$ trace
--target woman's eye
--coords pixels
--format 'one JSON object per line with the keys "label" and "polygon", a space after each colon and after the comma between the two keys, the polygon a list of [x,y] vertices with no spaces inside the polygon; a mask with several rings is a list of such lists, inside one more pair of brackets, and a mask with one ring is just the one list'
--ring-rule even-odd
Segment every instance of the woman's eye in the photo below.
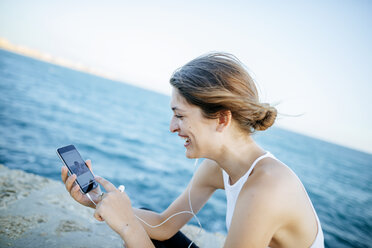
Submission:
{"label": "woman's eye", "polygon": [[180,119],[184,116],[179,115],[175,115],[176,118]]}

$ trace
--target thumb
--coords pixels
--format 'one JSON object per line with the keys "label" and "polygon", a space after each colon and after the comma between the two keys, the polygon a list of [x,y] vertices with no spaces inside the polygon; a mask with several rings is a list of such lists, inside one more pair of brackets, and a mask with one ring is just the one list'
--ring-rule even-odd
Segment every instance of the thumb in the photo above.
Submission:
{"label": "thumb", "polygon": [[105,179],[101,177],[97,176],[95,176],[95,179],[99,184],[103,186],[103,187],[106,191],[107,192],[111,192],[119,190],[112,184],[112,183]]}

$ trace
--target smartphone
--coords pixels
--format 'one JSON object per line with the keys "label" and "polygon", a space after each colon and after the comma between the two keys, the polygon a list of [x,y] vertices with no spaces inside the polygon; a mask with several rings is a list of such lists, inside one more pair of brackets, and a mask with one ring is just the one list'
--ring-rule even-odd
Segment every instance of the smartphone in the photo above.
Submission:
{"label": "smartphone", "polygon": [[95,180],[93,175],[77,150],[74,145],[67,145],[69,146],[62,147],[57,149],[57,154],[62,161],[64,165],[68,168],[70,174],[76,174],[77,177],[76,180],[77,183],[80,187],[81,192],[85,194],[94,189],[98,186],[97,182]]}

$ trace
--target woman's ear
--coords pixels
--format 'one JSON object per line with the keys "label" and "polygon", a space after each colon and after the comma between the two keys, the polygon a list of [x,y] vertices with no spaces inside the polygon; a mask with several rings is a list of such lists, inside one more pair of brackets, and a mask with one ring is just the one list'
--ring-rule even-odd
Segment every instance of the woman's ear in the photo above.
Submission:
{"label": "woman's ear", "polygon": [[232,115],[230,110],[229,110],[220,111],[220,112],[218,116],[217,121],[218,121],[216,130],[219,132],[222,132],[226,127],[230,125],[232,119]]}

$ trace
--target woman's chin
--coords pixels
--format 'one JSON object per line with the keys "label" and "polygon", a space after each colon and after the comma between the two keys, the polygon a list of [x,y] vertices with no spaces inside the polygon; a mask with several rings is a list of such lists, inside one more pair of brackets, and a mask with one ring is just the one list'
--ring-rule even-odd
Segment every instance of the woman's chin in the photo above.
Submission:
{"label": "woman's chin", "polygon": [[187,158],[192,159],[197,158],[196,154],[193,154],[195,153],[190,150],[192,149],[186,149],[186,153],[185,154]]}
{"label": "woman's chin", "polygon": [[197,152],[192,149],[188,148],[187,150],[186,148],[185,155],[186,157],[190,159],[195,159],[203,157],[201,156],[203,155]]}
{"label": "woman's chin", "polygon": [[193,159],[195,157],[191,156],[193,155],[186,152],[186,157],[190,159]]}

